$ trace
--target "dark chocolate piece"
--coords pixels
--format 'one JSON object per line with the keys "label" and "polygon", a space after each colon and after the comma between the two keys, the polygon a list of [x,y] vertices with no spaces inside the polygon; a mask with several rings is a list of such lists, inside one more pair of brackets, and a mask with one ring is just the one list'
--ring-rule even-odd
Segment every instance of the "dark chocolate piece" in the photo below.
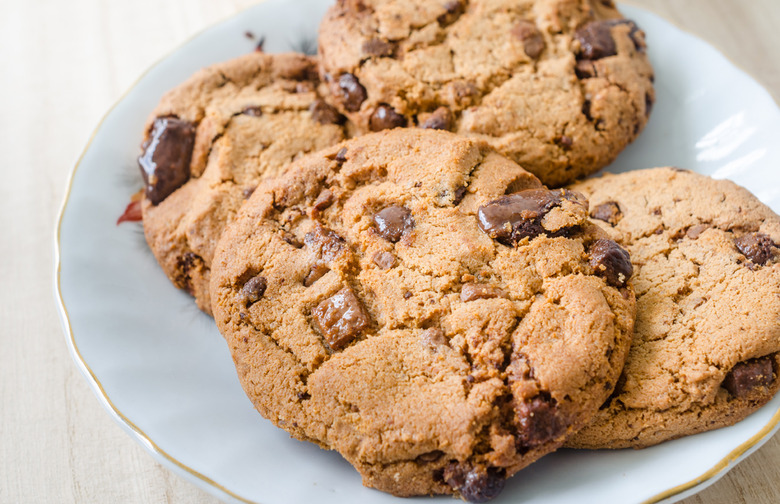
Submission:
{"label": "dark chocolate piece", "polygon": [[174,117],[162,117],[154,120],[149,139],[143,144],[144,152],[138,159],[145,185],[146,196],[154,206],[158,204],[190,179],[190,163],[195,140],[196,129],[194,124]]}
{"label": "dark chocolate piece", "polygon": [[370,326],[370,319],[363,306],[349,287],[345,287],[334,295],[320,303],[313,311],[313,318],[320,332],[333,350],[338,350],[344,347],[365,331]]}

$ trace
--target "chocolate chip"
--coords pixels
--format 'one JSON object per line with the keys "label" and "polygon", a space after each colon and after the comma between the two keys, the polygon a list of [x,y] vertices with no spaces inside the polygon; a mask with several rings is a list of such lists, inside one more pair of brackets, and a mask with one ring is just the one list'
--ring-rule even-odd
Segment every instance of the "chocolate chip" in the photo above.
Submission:
{"label": "chocolate chip", "polygon": [[410,298],[412,295],[412,293],[408,291],[406,292],[404,292],[403,297],[405,300]]}
{"label": "chocolate chip", "polygon": [[612,201],[608,201],[593,208],[590,214],[591,217],[608,223],[614,227],[622,218],[622,212],[617,202]]}
{"label": "chocolate chip", "polygon": [[753,232],[742,236],[734,240],[735,245],[742,254],[753,263],[757,265],[764,265],[772,259],[774,255],[773,250],[777,246],[768,235],[758,232]]}
{"label": "chocolate chip", "polygon": [[709,228],[709,226],[705,224],[697,224],[687,229],[685,234],[689,239],[694,240],[698,238],[703,232]]}
{"label": "chocolate chip", "polygon": [[317,197],[312,207],[319,211],[325,210],[327,208],[332,204],[335,198],[333,192],[329,189],[323,189]]}
{"label": "chocolate chip", "polygon": [[524,45],[524,52],[532,59],[537,59],[544,49],[545,45],[543,36],[534,23],[526,20],[521,20],[512,28],[511,33],[514,37],[518,38]]}
{"label": "chocolate chip", "polygon": [[612,24],[606,21],[594,21],[587,24],[575,32],[574,37],[580,44],[578,55],[578,59],[595,60],[610,56],[617,54],[616,46],[610,30]]}
{"label": "chocolate chip", "polygon": [[737,398],[743,398],[749,396],[755,389],[769,387],[773,382],[775,378],[773,367],[773,360],[771,356],[765,356],[760,358],[752,359],[738,363],[730,370],[723,381],[722,386],[733,396]]}
{"label": "chocolate chip", "polygon": [[439,107],[425,119],[425,121],[419,126],[425,129],[450,130],[452,126],[453,118],[451,111],[446,107]]}
{"label": "chocolate chip", "polygon": [[393,55],[395,47],[393,43],[377,38],[373,38],[364,42],[362,46],[362,52],[370,56],[377,57],[384,57]]}
{"label": "chocolate chip", "polygon": [[373,255],[372,261],[380,268],[384,270],[391,269],[396,263],[396,258],[392,253],[384,251],[380,251]]}
{"label": "chocolate chip", "polygon": [[652,108],[654,104],[654,100],[650,93],[646,93],[645,96],[645,115],[648,116],[650,115]]}
{"label": "chocolate chip", "polygon": [[501,297],[506,297],[505,293],[502,289],[484,284],[469,283],[463,285],[461,291],[460,298],[462,302],[467,302],[479,299],[487,299]]}
{"label": "chocolate chip", "polygon": [[203,267],[204,262],[202,258],[193,252],[187,252],[182,256],[178,257],[177,260],[176,268],[178,272],[174,281],[175,285],[180,288],[185,290],[191,294],[193,293],[193,289],[190,272]]}
{"label": "chocolate chip", "polygon": [[481,230],[493,239],[507,246],[516,246],[522,239],[527,237],[531,239],[541,234],[545,233],[551,236],[562,236],[571,232],[572,228],[565,228],[555,232],[548,232],[542,226],[541,222],[545,215],[554,208],[560,206],[563,201],[567,200],[587,208],[587,201],[578,193],[564,189],[552,191],[544,188],[535,188],[517,192],[499,198],[479,207],[478,212],[478,224]]}
{"label": "chocolate chip", "polygon": [[518,446],[526,451],[547,443],[555,439],[565,432],[566,424],[562,420],[557,407],[557,402],[547,394],[543,393],[528,401],[523,401],[515,406],[516,417],[518,429],[517,440]]}
{"label": "chocolate chip", "polygon": [[338,84],[341,91],[345,109],[351,112],[360,110],[361,105],[367,97],[366,89],[361,85],[355,75],[348,73],[340,75]]}
{"label": "chocolate chip", "polygon": [[304,243],[301,243],[299,239],[293,234],[287,231],[282,231],[281,236],[284,241],[289,244],[296,248],[302,248]]}
{"label": "chocolate chip", "polygon": [[353,292],[349,287],[345,287],[334,295],[320,303],[313,311],[313,318],[320,332],[333,350],[338,350],[344,347],[365,331],[370,325],[369,317],[362,305]]}
{"label": "chocolate chip", "polygon": [[583,114],[589,121],[593,121],[593,117],[591,115],[591,101],[587,99],[586,98],[583,102],[582,109],[581,109]]}
{"label": "chocolate chip", "polygon": [[373,219],[379,235],[385,239],[393,243],[397,242],[403,234],[411,230],[414,226],[414,221],[409,210],[401,206],[391,206],[385,208],[374,215]]}
{"label": "chocolate chip", "polygon": [[575,67],[575,73],[578,79],[587,79],[592,78],[597,76],[598,74],[595,64],[590,60],[581,60],[576,62]]}
{"label": "chocolate chip", "polygon": [[608,239],[598,239],[589,246],[588,251],[590,255],[589,264],[597,275],[604,277],[608,284],[618,287],[624,286],[633,273],[633,269],[628,252],[613,241]]}
{"label": "chocolate chip", "polygon": [[460,17],[465,12],[465,6],[463,2],[459,0],[448,0],[444,5],[445,13],[437,17],[437,21],[442,27],[450,25]]}
{"label": "chocolate chip", "polygon": [[241,114],[253,117],[260,117],[263,115],[262,108],[259,106],[246,106],[241,112]]}
{"label": "chocolate chip", "polygon": [[555,143],[565,150],[570,150],[573,144],[573,139],[570,137],[566,135],[560,135],[562,136],[555,138]]}
{"label": "chocolate chip", "polygon": [[330,271],[330,268],[326,265],[321,263],[317,263],[311,268],[309,272],[306,276],[303,281],[303,285],[306,287],[310,287],[312,285]]}
{"label": "chocolate chip", "polygon": [[345,247],[345,240],[332,230],[317,223],[313,231],[308,232],[304,237],[304,244],[314,252],[319,257],[326,262],[334,259]]}
{"label": "chocolate chip", "polygon": [[505,483],[505,472],[499,469],[479,467],[468,470],[460,464],[456,462],[452,462],[444,469],[443,476],[444,481],[454,489],[458,491],[465,500],[475,503],[482,503],[490,501],[499,495],[503,490]]}
{"label": "chocolate chip", "polygon": [[321,124],[327,125],[328,124],[342,124],[345,122],[346,118],[342,115],[332,106],[328,104],[322,99],[317,99],[309,106],[309,112],[311,113],[312,119]]}
{"label": "chocolate chip", "polygon": [[378,131],[406,126],[407,122],[406,118],[402,115],[397,113],[392,107],[386,104],[380,104],[371,116],[369,120],[369,127],[371,131]]}
{"label": "chocolate chip", "polygon": [[346,147],[342,148],[336,153],[335,160],[340,163],[345,163],[346,159],[347,150]]}
{"label": "chocolate chip", "polygon": [[259,275],[251,278],[241,287],[241,294],[248,305],[256,302],[262,298],[267,288],[267,281],[265,277]]}
{"label": "chocolate chip", "polygon": [[455,206],[459,205],[467,193],[468,191],[466,186],[462,186],[457,188],[454,192],[453,202],[453,206]]}
{"label": "chocolate chip", "polygon": [[154,120],[149,140],[144,143],[144,151],[138,159],[145,185],[146,196],[153,205],[157,205],[185,183],[190,178],[190,164],[195,138],[196,128],[192,123],[173,117],[162,117]]}

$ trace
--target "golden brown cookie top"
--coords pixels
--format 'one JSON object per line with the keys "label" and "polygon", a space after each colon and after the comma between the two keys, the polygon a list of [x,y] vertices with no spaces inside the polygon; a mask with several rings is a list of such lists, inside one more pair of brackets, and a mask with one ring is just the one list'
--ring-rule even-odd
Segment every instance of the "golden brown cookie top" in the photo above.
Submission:
{"label": "golden brown cookie top", "polygon": [[634,285],[638,302],[634,341],[617,391],[592,424],[574,437],[570,444],[591,447],[647,446],[668,439],[734,423],[766,402],[779,387],[776,379],[780,332],[780,218],[748,191],[727,180],[717,180],[677,168],[656,168],[600,177],[571,186],[589,197],[591,217],[615,240],[629,251],[634,265]]}
{"label": "golden brown cookie top", "polygon": [[201,70],[184,83],[166,94],[149,118],[139,163],[145,182],[143,213],[145,236],[158,261],[174,284],[194,295],[199,306],[209,313],[208,276],[214,248],[223,228],[262,179],[278,175],[295,157],[337,143],[345,137],[345,118],[324,101],[314,59],[303,55],[254,53]]}
{"label": "golden brown cookie top", "polygon": [[570,191],[545,189],[535,177],[479,140],[431,130],[396,129],[354,139],[297,160],[281,178],[261,184],[223,235],[215,257],[211,286],[215,319],[231,349],[244,389],[262,414],[297,437],[337,450],[360,470],[366,484],[399,495],[454,493],[473,500],[496,494],[505,478],[554,448],[593,414],[615,383],[627,351],[634,314],[633,294],[626,283],[626,257],[587,220],[587,200]]}
{"label": "golden brown cookie top", "polygon": [[653,72],[647,58],[644,34],[632,21],[622,18],[611,2],[580,0],[340,0],[327,12],[320,29],[321,71],[339,108],[364,132],[403,126],[440,129],[480,136],[551,186],[559,186],[604,167],[643,129],[654,101]]}

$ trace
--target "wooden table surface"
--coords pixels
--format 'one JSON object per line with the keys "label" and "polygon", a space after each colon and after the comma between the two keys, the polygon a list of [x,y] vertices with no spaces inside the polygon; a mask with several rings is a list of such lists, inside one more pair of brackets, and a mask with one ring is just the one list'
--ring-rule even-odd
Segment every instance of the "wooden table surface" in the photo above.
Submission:
{"label": "wooden table surface", "polygon": [[[218,501],[158,464],[109,417],[70,357],[52,296],[54,224],[70,172],[102,116],[147,68],[198,31],[256,2],[249,0],[71,0],[67,2],[0,0],[0,144],[3,155],[0,188],[0,283],[0,394],[0,503],[93,503],[112,502],[149,503],[213,503]],[[780,99],[780,0],[627,0],[660,15],[711,43],[770,90],[776,100]],[[687,504],[777,503],[780,499],[780,435],[776,437],[711,487],[683,502]]]}

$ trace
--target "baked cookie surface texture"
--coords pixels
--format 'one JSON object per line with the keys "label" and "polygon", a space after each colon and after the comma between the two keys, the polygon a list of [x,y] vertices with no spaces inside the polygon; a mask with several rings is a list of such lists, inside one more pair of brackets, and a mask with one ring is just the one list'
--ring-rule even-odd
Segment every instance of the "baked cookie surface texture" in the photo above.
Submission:
{"label": "baked cookie surface texture", "polygon": [[572,191],[545,189],[538,179],[478,140],[430,130],[397,129],[356,138],[297,160],[281,178],[262,183],[219,240],[210,287],[216,323],[229,344],[243,388],[261,414],[296,437],[339,452],[362,474],[364,484],[398,495],[454,494],[476,503],[492,498],[502,490],[505,478],[562,444],[568,435],[586,423],[614,387],[626,355],[633,324],[634,304],[628,255],[587,220],[587,201]]}
{"label": "baked cookie surface texture", "polygon": [[217,241],[224,227],[234,216],[240,206],[263,178],[278,175],[288,163],[302,154],[335,144],[345,137],[344,126],[345,118],[321,98],[315,60],[299,54],[263,54],[258,52],[204,69],[165,95],[148,120],[139,163],[145,184],[144,200],[142,204],[144,231],[148,244],[166,274],[176,286],[192,294],[200,308],[210,313],[208,286],[211,262]]}
{"label": "baked cookie surface texture", "polygon": [[657,168],[592,179],[572,186],[589,197],[591,217],[615,240],[629,251],[633,262],[637,309],[634,339],[625,368],[614,394],[595,417],[593,422],[566,442],[573,447],[598,448],[646,447],[666,440],[734,424],[766,403],[779,388],[780,309],[780,218],[746,190],[733,183],[673,168]]}
{"label": "baked cookie surface texture", "polygon": [[329,84],[336,105],[364,132],[404,126],[439,129],[478,136],[540,178],[546,185],[557,187],[608,165],[643,129],[655,99],[652,69],[647,58],[644,34],[634,22],[623,18],[610,1],[568,0],[339,0],[327,13],[321,25],[319,43],[321,74]]}

